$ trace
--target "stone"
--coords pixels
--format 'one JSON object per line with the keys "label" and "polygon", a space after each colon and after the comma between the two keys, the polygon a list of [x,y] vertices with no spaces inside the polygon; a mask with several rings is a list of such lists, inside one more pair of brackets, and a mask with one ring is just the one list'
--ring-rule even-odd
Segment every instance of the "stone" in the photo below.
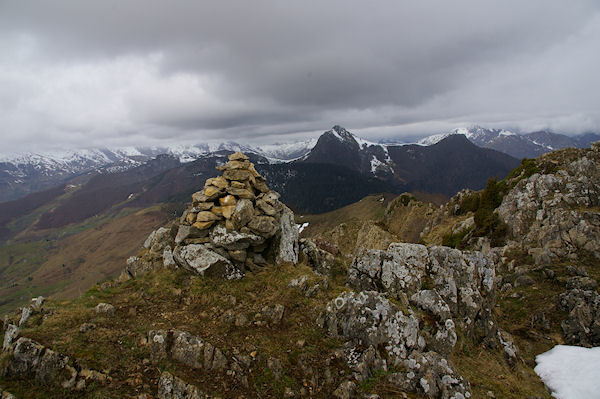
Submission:
{"label": "stone", "polygon": [[189,212],[186,216],[185,221],[186,223],[191,225],[192,224],[195,222],[197,215],[197,213],[193,212]]}
{"label": "stone", "polygon": [[160,376],[158,384],[158,399],[204,399],[208,397],[195,386],[187,383],[181,379],[172,375],[168,372],[164,371]]}
{"label": "stone", "polygon": [[237,201],[237,199],[232,195],[227,195],[218,199],[221,206],[229,206],[236,205]]}
{"label": "stone", "polygon": [[252,219],[254,215],[254,207],[251,201],[247,199],[241,199],[237,203],[234,211],[231,216],[231,220],[234,225],[234,230],[239,230],[243,227],[247,225]]}
{"label": "stone", "polygon": [[3,350],[6,350],[12,343],[19,333],[19,328],[15,325],[11,324],[10,323],[6,329],[3,342]]}
{"label": "stone", "polygon": [[193,227],[199,230],[204,230],[210,228],[215,222],[215,220],[211,220],[207,221],[201,221],[203,222],[198,221],[192,224],[192,228]]}
{"label": "stone", "polygon": [[229,230],[220,225],[214,228],[211,233],[211,240],[214,245],[221,247],[227,250],[239,250],[246,249],[250,246],[260,245],[264,242],[264,238],[254,234],[241,233],[234,230]]}
{"label": "stone", "polygon": [[41,311],[45,299],[43,296],[39,296],[35,298],[32,298],[31,303],[32,301],[31,305],[32,309],[37,312]]}
{"label": "stone", "polygon": [[150,355],[151,359],[155,361],[159,361],[168,357],[168,332],[165,330],[152,330],[148,332],[148,341],[150,348]]}
{"label": "stone", "polygon": [[223,207],[219,206],[214,206],[210,211],[220,219],[218,220],[222,220],[223,218]]}
{"label": "stone", "polygon": [[228,180],[244,182],[247,181],[251,181],[252,178],[253,180],[253,176],[251,172],[247,170],[237,169],[233,170],[225,170],[222,176]]}
{"label": "stone", "polygon": [[163,266],[166,268],[174,269],[178,267],[176,262],[175,262],[171,248],[170,247],[165,249],[162,256],[163,262]]}
{"label": "stone", "polygon": [[242,249],[238,250],[232,250],[228,251],[228,253],[231,259],[235,261],[240,263],[244,263],[246,259],[247,255],[246,251]]}
{"label": "stone", "polygon": [[344,292],[326,305],[326,309],[319,317],[317,323],[327,330],[328,335],[335,337],[340,336],[350,340],[357,345],[384,347],[391,361],[406,359],[410,351],[421,350],[425,347],[425,340],[420,336],[419,321],[411,312],[405,313],[383,295],[374,291],[362,291],[358,292]]}
{"label": "stone", "polygon": [[257,199],[256,204],[257,208],[264,214],[268,216],[276,216],[278,213],[273,206],[269,204],[265,201],[262,199]]}
{"label": "stone", "polygon": [[217,216],[215,213],[208,211],[202,211],[197,214],[196,221],[199,222],[203,222],[216,221],[221,220],[221,217]]}
{"label": "stone", "polygon": [[597,283],[593,278],[587,277],[575,276],[577,277],[572,277],[567,280],[566,284],[566,288],[569,290],[573,289],[588,290],[595,290],[597,287]]}
{"label": "stone", "polygon": [[20,327],[26,323],[29,319],[33,312],[33,309],[30,307],[24,307],[22,310],[20,319],[19,323],[19,327]]}
{"label": "stone", "polygon": [[280,324],[283,318],[285,310],[284,306],[280,304],[276,304],[274,305],[266,306],[261,309],[261,313],[269,319],[272,324]]}
{"label": "stone", "polygon": [[193,201],[195,203],[209,202],[217,199],[224,191],[224,190],[214,186],[205,186],[201,191],[197,192],[192,195]]}
{"label": "stone", "polygon": [[245,183],[236,181],[231,181],[231,187],[240,189],[244,189],[251,190],[252,187],[248,184],[248,182]]}
{"label": "stone", "polygon": [[219,176],[214,178],[210,178],[206,180],[205,185],[211,185],[216,187],[220,189],[224,189],[228,187],[229,184],[227,180],[221,176]]}
{"label": "stone", "polygon": [[96,313],[101,314],[107,314],[111,315],[115,313],[115,308],[113,305],[105,303],[99,303],[94,309]]}
{"label": "stone", "polygon": [[223,167],[224,170],[231,170],[240,169],[247,170],[250,168],[250,164],[252,164],[248,161],[244,161],[234,160],[226,163]]}
{"label": "stone", "polygon": [[249,157],[244,154],[243,153],[238,151],[239,152],[234,152],[234,153],[228,156],[229,161],[248,161],[249,159]]}
{"label": "stone", "polygon": [[173,343],[171,349],[171,356],[173,359],[193,368],[203,368],[203,356],[205,343],[203,340],[184,331],[174,330],[172,334]]}
{"label": "stone", "polygon": [[255,199],[255,196],[253,192],[249,190],[244,188],[239,188],[231,187],[227,189],[228,193],[236,197],[244,199],[253,200]]}
{"label": "stone", "polygon": [[277,221],[273,217],[267,216],[254,216],[250,221],[247,226],[254,232],[266,238],[272,237],[277,231],[279,227]]}
{"label": "stone", "polygon": [[560,323],[566,343],[570,345],[575,345],[589,347],[600,346],[600,294],[592,290],[572,289],[560,295],[559,296],[559,308],[569,313],[567,319]]}
{"label": "stone", "polygon": [[314,272],[320,275],[329,275],[334,264],[335,259],[333,255],[330,253],[320,249],[311,239],[300,239],[300,249],[306,257],[308,265],[312,268]]}
{"label": "stone", "polygon": [[214,251],[205,244],[192,244],[184,246],[180,246],[176,248],[173,254],[176,261],[181,267],[205,277],[217,277],[229,279],[238,279],[244,276],[242,272],[237,268],[227,259]]}
{"label": "stone", "polygon": [[268,193],[270,190],[266,183],[265,179],[259,176],[255,178],[255,183],[254,181],[253,186],[254,188],[262,193]]}
{"label": "stone", "polygon": [[230,206],[222,206],[221,209],[221,213],[224,218],[229,219],[231,218],[236,208],[235,204]]}
{"label": "stone", "polygon": [[295,224],[293,212],[286,207],[282,213],[279,222],[279,227],[278,246],[276,256],[276,262],[279,264],[289,263],[296,264],[298,263],[299,248],[299,244],[298,240],[299,234],[297,225]]}
{"label": "stone", "polygon": [[210,210],[214,207],[214,203],[212,202],[199,202],[193,207],[191,211],[195,213],[202,211],[206,211]]}

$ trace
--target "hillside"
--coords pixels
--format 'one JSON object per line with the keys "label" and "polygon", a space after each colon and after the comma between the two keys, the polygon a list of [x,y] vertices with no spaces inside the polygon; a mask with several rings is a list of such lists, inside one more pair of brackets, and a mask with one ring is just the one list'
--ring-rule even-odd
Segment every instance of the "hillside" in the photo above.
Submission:
{"label": "hillside", "polygon": [[[0,387],[18,397],[129,397],[162,399],[212,397],[315,397],[498,398],[551,397],[534,370],[536,356],[559,344],[599,346],[597,282],[600,278],[600,210],[597,202],[600,185],[600,146],[590,150],[560,150],[534,160],[526,160],[503,180],[492,180],[479,192],[464,190],[442,207],[422,202],[412,195],[368,197],[355,204],[323,215],[296,215],[296,223],[307,223],[299,241],[286,211],[247,160],[236,154],[220,170],[224,175],[208,181],[182,216],[150,235],[118,279],[106,281],[74,301],[38,300],[21,313],[10,315],[4,325],[5,340]],[[435,242],[455,247],[429,245]]]}

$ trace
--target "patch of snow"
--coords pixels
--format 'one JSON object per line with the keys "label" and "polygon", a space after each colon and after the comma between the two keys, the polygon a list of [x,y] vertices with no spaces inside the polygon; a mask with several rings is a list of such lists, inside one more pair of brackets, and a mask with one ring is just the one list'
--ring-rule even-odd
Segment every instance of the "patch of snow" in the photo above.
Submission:
{"label": "patch of snow", "polygon": [[426,137],[418,141],[416,144],[424,146],[430,146],[436,144],[447,137],[453,133],[443,133],[441,134],[437,134]]}
{"label": "patch of snow", "polygon": [[549,351],[539,355],[536,358],[537,366],[533,369],[540,377],[545,384],[552,392],[552,396],[558,399],[591,399],[600,397],[600,347],[589,348],[562,345],[558,345]]}
{"label": "patch of snow", "polygon": [[378,167],[384,164],[384,163],[377,159],[375,155],[373,155],[371,160],[370,163],[371,167],[371,171],[374,175],[376,172]]}
{"label": "patch of snow", "polygon": [[298,224],[299,233],[303,233],[302,232],[305,228],[309,226],[309,224],[310,223],[306,222],[299,225]]}

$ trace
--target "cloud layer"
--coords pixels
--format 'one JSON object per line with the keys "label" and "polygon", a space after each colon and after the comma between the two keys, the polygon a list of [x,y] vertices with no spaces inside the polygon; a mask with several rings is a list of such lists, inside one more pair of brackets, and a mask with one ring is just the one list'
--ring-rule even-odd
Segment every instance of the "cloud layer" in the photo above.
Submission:
{"label": "cloud layer", "polygon": [[142,0],[87,2],[74,0],[0,2],[0,132],[5,150],[31,150],[48,147],[151,145],[219,139],[247,141],[287,140],[322,131],[334,124],[341,124],[366,137],[396,137],[433,133],[471,123],[527,130],[547,128],[567,133],[600,130],[600,51],[600,3],[594,0],[565,3],[561,0],[545,0],[489,2],[471,1],[325,1],[158,1]]}

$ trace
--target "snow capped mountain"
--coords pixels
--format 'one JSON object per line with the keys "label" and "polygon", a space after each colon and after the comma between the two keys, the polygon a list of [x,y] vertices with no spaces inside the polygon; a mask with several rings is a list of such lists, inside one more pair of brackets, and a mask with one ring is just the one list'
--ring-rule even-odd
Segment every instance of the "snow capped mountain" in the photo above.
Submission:
{"label": "snow capped mountain", "polygon": [[464,135],[472,142],[477,145],[484,146],[486,145],[482,145],[499,137],[517,136],[517,133],[502,129],[488,129],[478,126],[473,126],[468,128],[462,127],[453,129],[448,133],[437,134],[426,137],[418,141],[417,144],[424,145],[432,145],[451,135]]}
{"label": "snow capped mountain", "polygon": [[457,128],[447,133],[432,135],[421,139],[417,144],[424,145],[432,145],[451,135],[464,135],[470,141],[478,146],[497,150],[508,154],[518,159],[525,158],[533,158],[553,150],[569,147],[588,147],[590,142],[594,140],[600,139],[600,136],[596,134],[589,134],[571,137],[546,131],[542,131],[524,134],[520,134],[504,129],[489,129],[478,126],[474,126],[467,128]]}
{"label": "snow capped mountain", "polygon": [[256,151],[260,154],[275,162],[280,161],[289,161],[303,157],[316,145],[318,138],[314,138],[312,139],[288,143],[278,143],[263,145],[256,147]]}

